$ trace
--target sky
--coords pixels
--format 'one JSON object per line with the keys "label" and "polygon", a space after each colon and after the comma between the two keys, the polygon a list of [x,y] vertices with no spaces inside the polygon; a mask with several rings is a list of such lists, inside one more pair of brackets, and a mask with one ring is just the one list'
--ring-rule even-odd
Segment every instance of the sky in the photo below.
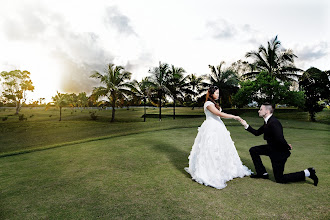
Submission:
{"label": "sky", "polygon": [[157,66],[160,62],[184,68],[187,74],[195,74],[200,75],[210,73],[208,65],[217,65],[224,60],[227,66],[238,60],[249,60],[244,56],[247,52],[258,49],[259,45],[265,45],[277,35],[284,49],[291,49],[298,58],[294,61],[297,67],[305,70],[312,66],[324,70],[330,70],[330,0],[279,0],[275,1],[265,0],[235,0],[231,1],[213,0],[118,0],[99,0],[95,1],[77,0],[0,0],[0,71],[9,71],[17,69],[29,71],[36,90],[28,95],[30,101],[45,98],[48,103],[57,92],[70,93],[85,92],[90,95],[92,88],[100,84],[89,76],[95,71],[103,73],[109,63],[122,66],[132,73],[132,79],[140,80],[149,75],[149,69]]}

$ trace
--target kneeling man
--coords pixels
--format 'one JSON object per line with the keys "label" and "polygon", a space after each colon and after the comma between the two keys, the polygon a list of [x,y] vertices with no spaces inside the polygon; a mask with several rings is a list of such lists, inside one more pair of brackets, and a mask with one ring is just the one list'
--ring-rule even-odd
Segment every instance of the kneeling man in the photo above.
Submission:
{"label": "kneeling man", "polygon": [[283,174],[285,165],[287,158],[291,155],[290,151],[292,148],[291,144],[288,144],[285,139],[283,133],[283,129],[281,123],[272,115],[274,111],[274,107],[270,103],[266,103],[261,106],[258,112],[260,117],[264,117],[264,125],[257,130],[256,130],[249,126],[245,120],[241,120],[241,124],[245,127],[246,130],[257,136],[264,134],[264,138],[268,143],[265,145],[257,146],[250,148],[250,153],[256,170],[256,174],[252,174],[250,178],[259,178],[268,179],[269,177],[267,172],[261,160],[260,155],[265,155],[270,157],[272,165],[274,175],[276,182],[281,183],[296,182],[301,181],[305,181],[305,177],[309,177],[314,181],[314,185],[317,186],[318,182],[318,178],[315,173],[316,173],[314,168],[309,168],[299,172],[286,174]]}

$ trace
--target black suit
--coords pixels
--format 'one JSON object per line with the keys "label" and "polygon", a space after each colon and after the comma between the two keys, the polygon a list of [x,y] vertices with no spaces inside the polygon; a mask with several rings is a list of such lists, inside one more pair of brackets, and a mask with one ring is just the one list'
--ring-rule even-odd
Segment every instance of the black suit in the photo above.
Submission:
{"label": "black suit", "polygon": [[264,134],[264,138],[268,143],[265,145],[257,146],[250,148],[250,153],[256,169],[257,175],[261,175],[267,172],[261,161],[260,155],[266,155],[270,157],[276,182],[282,183],[302,181],[305,180],[305,175],[304,171],[293,173],[287,174],[283,174],[285,165],[287,159],[290,155],[290,147],[284,138],[282,124],[273,116],[271,116],[266,125],[266,123],[257,130],[256,130],[249,126],[246,130],[257,136]]}

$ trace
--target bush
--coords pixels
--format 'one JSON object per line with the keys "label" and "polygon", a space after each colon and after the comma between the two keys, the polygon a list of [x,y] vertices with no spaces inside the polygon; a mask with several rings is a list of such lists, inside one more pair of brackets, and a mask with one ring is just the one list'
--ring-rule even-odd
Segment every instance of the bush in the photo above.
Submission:
{"label": "bush", "polygon": [[98,116],[97,117],[96,112],[90,112],[90,116],[92,120],[96,120]]}
{"label": "bush", "polygon": [[2,121],[6,121],[8,118],[9,117],[2,117]]}
{"label": "bush", "polygon": [[25,114],[20,114],[19,117],[19,121],[23,121],[28,119],[23,115]]}

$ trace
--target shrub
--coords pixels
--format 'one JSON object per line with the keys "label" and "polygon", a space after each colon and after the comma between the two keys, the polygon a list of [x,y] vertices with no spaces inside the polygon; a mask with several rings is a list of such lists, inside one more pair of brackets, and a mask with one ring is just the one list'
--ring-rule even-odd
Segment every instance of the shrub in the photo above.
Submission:
{"label": "shrub", "polygon": [[92,120],[96,120],[98,116],[97,117],[96,112],[92,112],[91,111],[90,116]]}
{"label": "shrub", "polygon": [[28,119],[23,115],[25,114],[20,114],[19,117],[19,121],[23,121]]}

